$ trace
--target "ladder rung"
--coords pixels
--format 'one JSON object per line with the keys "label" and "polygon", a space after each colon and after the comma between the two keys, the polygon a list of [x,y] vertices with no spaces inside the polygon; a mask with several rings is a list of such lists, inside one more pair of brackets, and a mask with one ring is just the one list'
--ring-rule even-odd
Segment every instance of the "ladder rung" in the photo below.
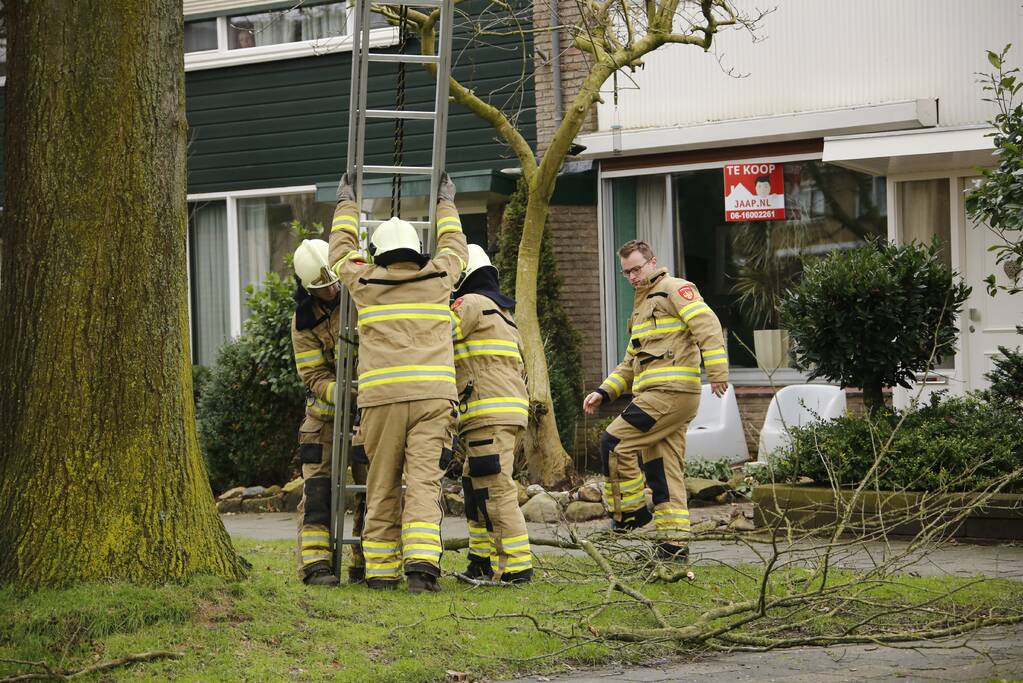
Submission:
{"label": "ladder rung", "polygon": [[432,166],[418,167],[420,166],[385,166],[365,165],[363,168],[363,173],[397,175],[401,174],[416,175],[428,175],[432,174],[433,170]]}
{"label": "ladder rung", "polygon": [[393,5],[415,7],[442,7],[443,3],[443,0],[387,0],[387,5]]}
{"label": "ladder rung", "polygon": [[355,545],[361,543],[361,537],[345,537],[340,539],[339,540],[339,545]]}
{"label": "ladder rung", "polygon": [[[363,226],[369,228],[374,228],[386,221],[378,220],[365,220],[361,222]],[[426,229],[430,227],[429,221],[408,221],[414,228]]]}
{"label": "ladder rung", "polygon": [[349,484],[345,486],[346,493],[366,493],[366,485]]}
{"label": "ladder rung", "polygon": [[407,119],[432,120],[436,118],[436,113],[432,111],[398,110],[365,110],[366,117],[371,118],[396,119]]}
{"label": "ladder rung", "polygon": [[434,64],[439,63],[439,56],[435,55],[425,55],[382,53],[367,53],[367,57],[370,62],[405,63],[414,64]]}

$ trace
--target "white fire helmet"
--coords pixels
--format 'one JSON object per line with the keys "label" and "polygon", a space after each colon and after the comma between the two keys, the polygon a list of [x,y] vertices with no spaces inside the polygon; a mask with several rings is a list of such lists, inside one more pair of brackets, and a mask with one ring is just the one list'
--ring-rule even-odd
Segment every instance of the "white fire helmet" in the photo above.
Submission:
{"label": "white fire helmet", "polygon": [[371,252],[375,259],[383,254],[399,249],[409,249],[421,254],[422,248],[421,240],[417,230],[408,222],[396,217],[392,217],[378,226],[373,232],[370,241]]}
{"label": "white fire helmet", "polygon": [[464,274],[465,279],[475,271],[481,268],[488,267],[493,268],[496,274],[497,270],[492,263],[489,257],[483,248],[476,244],[469,243],[468,246],[468,260]]}
{"label": "white fire helmet", "polygon": [[318,239],[304,239],[294,253],[294,270],[299,277],[304,288],[308,290],[327,287],[339,281],[337,277],[329,268],[329,247],[326,241]]}

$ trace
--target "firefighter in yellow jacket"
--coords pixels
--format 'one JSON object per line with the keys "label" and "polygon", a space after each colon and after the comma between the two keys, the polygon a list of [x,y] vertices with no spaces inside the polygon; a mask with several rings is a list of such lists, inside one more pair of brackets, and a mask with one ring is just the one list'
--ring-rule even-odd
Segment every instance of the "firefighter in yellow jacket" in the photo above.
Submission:
{"label": "firefighter in yellow jacket", "polygon": [[[298,577],[309,585],[338,585],[339,579],[331,573],[329,544],[331,463],[334,414],[337,393],[335,348],[340,314],[339,297],[341,284],[329,267],[327,243],[322,240],[304,240],[294,253],[294,267],[300,282],[295,294],[296,312],[292,320],[292,340],[297,370],[309,393],[305,418],[300,428],[299,438],[303,480],[303,497],[299,508]],[[368,464],[364,450],[357,446],[353,449],[352,470],[355,483],[365,484]],[[354,546],[349,572],[349,581],[358,582],[364,578],[364,562],[360,547]],[[361,531],[364,509],[364,495],[358,494],[353,518],[354,532],[357,536]]]}
{"label": "firefighter in yellow jacket", "polygon": [[466,453],[462,479],[470,540],[467,576],[516,583],[528,582],[532,576],[532,559],[527,529],[518,501],[517,485],[512,478],[515,448],[528,421],[528,400],[523,374],[520,337],[511,315],[515,302],[500,291],[496,269],[483,249],[471,243],[465,276],[455,292],[451,307],[454,318],[454,356],[459,395],[459,439]]}
{"label": "firefighter in yellow jacket", "polygon": [[[631,392],[634,399],[601,436],[602,467],[607,478],[604,488],[605,504],[616,529],[626,530],[643,526],[653,519],[659,540],[658,555],[679,560],[687,558],[690,524],[683,475],[686,428],[697,412],[701,390],[701,358],[714,394],[719,397],[727,391],[728,363],[720,322],[691,282],[670,276],[664,268],[658,269],[654,254],[644,241],[629,241],[618,250],[622,272],[635,289],[634,309],[629,322],[630,337],[624,359],[596,390],[584,398],[584,411],[592,414],[601,403]],[[652,516],[646,505],[643,481],[652,491],[654,508]]]}
{"label": "firefighter in yellow jacket", "polygon": [[[367,485],[367,507],[363,538],[367,584],[373,589],[397,587],[403,568],[410,592],[439,591],[441,536],[440,479],[452,457],[451,447],[455,435],[457,396],[451,332],[450,294],[466,266],[467,248],[454,200],[455,187],[445,174],[439,187],[436,230],[438,250],[433,258],[421,253],[420,236],[410,223],[394,217],[377,227],[370,238],[369,257],[359,250],[359,207],[346,176],[340,182],[330,238],[330,261],[357,305],[359,334],[358,381],[361,416],[360,431],[370,463]],[[407,482],[403,500],[401,485],[403,472]]]}

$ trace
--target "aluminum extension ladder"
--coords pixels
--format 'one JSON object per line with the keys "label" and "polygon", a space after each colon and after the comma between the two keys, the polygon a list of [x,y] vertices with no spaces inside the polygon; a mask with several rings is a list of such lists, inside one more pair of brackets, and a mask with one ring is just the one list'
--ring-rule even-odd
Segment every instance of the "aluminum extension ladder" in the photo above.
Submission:
{"label": "aluminum extension ladder", "polygon": [[[363,180],[366,175],[401,176],[430,176],[429,221],[410,221],[425,237],[424,244],[428,253],[432,250],[431,238],[436,218],[436,198],[445,161],[454,0],[400,0],[381,3],[395,7],[405,6],[439,12],[437,51],[432,55],[370,52],[371,0],[355,0],[352,10],[355,14],[352,51],[352,70],[346,170],[359,200],[363,197]],[[346,502],[349,496],[366,490],[365,485],[347,484],[346,475],[351,460],[354,400],[353,384],[358,340],[357,310],[346,288],[342,288],[340,304],[342,314],[336,350],[336,376],[338,380],[338,404],[335,408],[331,467],[331,514],[330,535],[333,572],[340,577],[343,546],[361,543],[361,537],[345,535]],[[366,106],[370,63],[436,64],[436,88],[433,110],[373,110]],[[365,165],[366,119],[433,120],[432,160],[430,167]],[[383,221],[361,220],[360,236],[369,234]]]}

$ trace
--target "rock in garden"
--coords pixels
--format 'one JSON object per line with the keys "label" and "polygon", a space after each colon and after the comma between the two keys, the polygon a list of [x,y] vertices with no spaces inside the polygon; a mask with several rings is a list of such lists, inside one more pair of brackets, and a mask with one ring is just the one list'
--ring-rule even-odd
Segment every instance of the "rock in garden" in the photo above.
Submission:
{"label": "rock in garden", "polygon": [[565,507],[570,502],[571,496],[570,492],[566,491],[553,491],[547,493],[556,500],[560,506]]}
{"label": "rock in garden", "polygon": [[590,503],[598,503],[602,502],[602,492],[601,485],[596,482],[588,482],[578,489],[577,496],[579,501]]}
{"label": "rock in garden", "polygon": [[444,496],[445,507],[449,515],[454,516],[461,516],[464,512],[464,503],[463,499],[460,495],[452,493],[445,493]]}
{"label": "rock in garden", "polygon": [[303,493],[302,486],[285,493],[281,492],[283,497],[281,508],[281,512],[296,512],[302,499]]}
{"label": "rock in garden", "polygon": [[568,521],[578,523],[597,519],[601,519],[605,517],[605,511],[602,503],[587,502],[579,500],[569,503],[565,510],[565,517]]}
{"label": "rock in garden", "polygon": [[222,501],[236,498],[240,498],[245,490],[245,487],[238,486],[230,489],[224,492],[218,497],[218,501]]}
{"label": "rock in garden", "polygon": [[752,520],[747,519],[745,516],[738,516],[729,523],[729,528],[736,531],[754,531],[756,528]]}
{"label": "rock in garden", "polygon": [[252,486],[244,488],[244,489],[241,495],[242,499],[257,498],[267,495],[267,489],[262,486]]}
{"label": "rock in garden", "polygon": [[217,506],[218,513],[236,513],[241,511],[242,501],[240,497],[234,497],[218,501]]}
{"label": "rock in garden", "polygon": [[542,523],[559,521],[561,517],[561,507],[557,500],[549,494],[545,492],[531,498],[521,509],[526,522]]}
{"label": "rock in garden", "polygon": [[526,503],[529,499],[526,487],[520,482],[516,481],[517,495],[517,503],[520,507]]}
{"label": "rock in garden", "polygon": [[241,511],[245,513],[256,513],[276,511],[279,509],[281,502],[281,495],[276,496],[264,496],[257,498],[243,498],[241,502]]}
{"label": "rock in garden", "polygon": [[685,481],[686,489],[688,495],[691,499],[707,501],[713,501],[716,497],[729,490],[727,483],[716,480],[686,477]]}
{"label": "rock in garden", "polygon": [[537,495],[546,492],[542,485],[536,484],[531,484],[526,488],[526,492],[529,497],[532,498]]}

